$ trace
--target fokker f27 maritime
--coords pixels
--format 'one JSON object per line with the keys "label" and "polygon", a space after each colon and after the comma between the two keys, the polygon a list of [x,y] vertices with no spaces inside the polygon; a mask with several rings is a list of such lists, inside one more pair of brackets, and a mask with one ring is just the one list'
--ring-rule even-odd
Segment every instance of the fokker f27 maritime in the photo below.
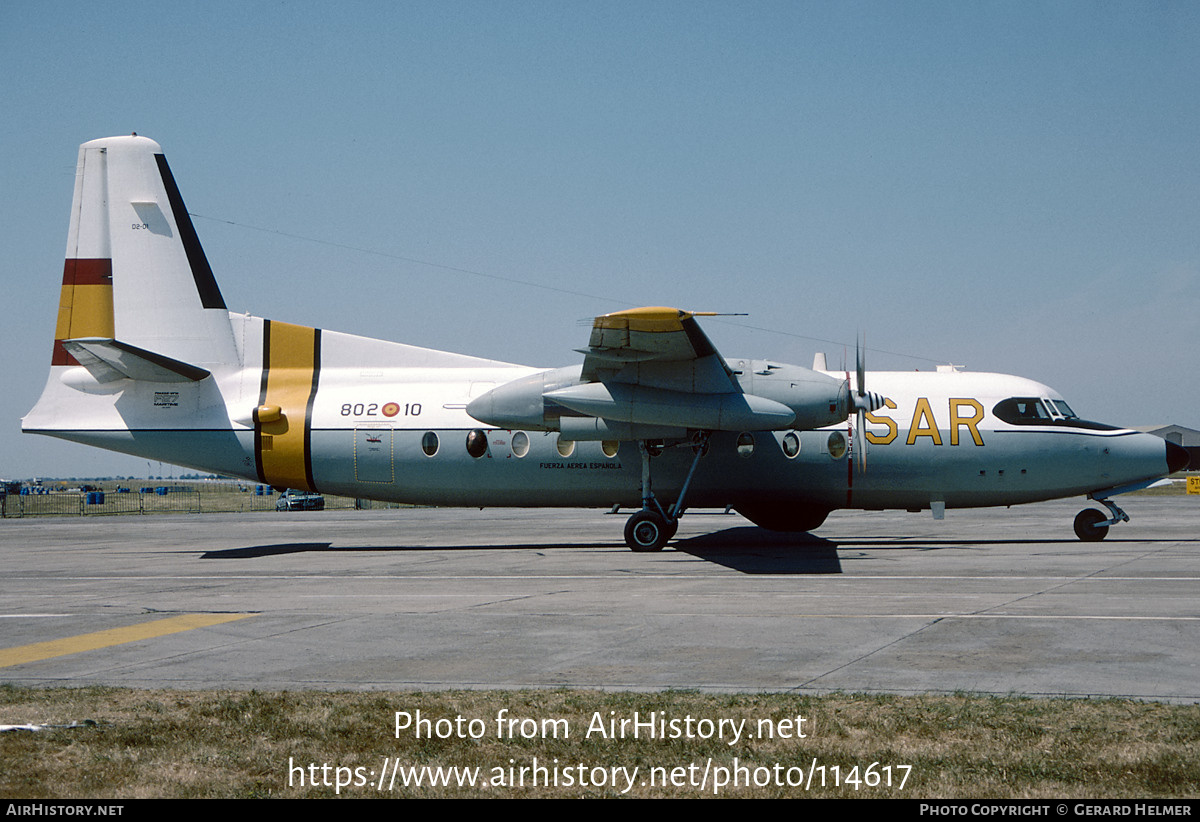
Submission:
{"label": "fokker f27 maritime", "polygon": [[23,430],[287,488],[382,500],[449,506],[591,506],[636,508],[624,531],[633,551],[659,550],[672,537],[685,507],[731,507],[761,527],[786,531],[816,530],[834,508],[930,510],[939,519],[947,508],[997,506],[1084,495],[1108,509],[1085,508],[1073,525],[1081,540],[1102,540],[1110,526],[1128,518],[1111,497],[1143,487],[1187,464],[1186,450],[1151,435],[1079,419],[1059,394],[1037,382],[1013,376],[958,371],[865,373],[860,357],[854,372],[830,372],[819,354],[812,369],[765,360],[722,358],[693,313],[653,306],[596,317],[580,365],[546,370],[349,335],[229,312],[158,143],[137,135],[89,141],[80,148],[51,370],[43,395],[23,421]]}

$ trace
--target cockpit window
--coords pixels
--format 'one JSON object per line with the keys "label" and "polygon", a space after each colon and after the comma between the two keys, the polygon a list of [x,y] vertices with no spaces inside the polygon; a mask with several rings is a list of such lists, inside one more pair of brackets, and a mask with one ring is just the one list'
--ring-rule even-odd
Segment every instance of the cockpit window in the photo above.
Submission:
{"label": "cockpit window", "polygon": [[998,418],[1011,424],[1045,424],[1051,421],[1052,416],[1039,398],[1009,398],[998,403],[993,409],[993,414]]}
{"label": "cockpit window", "polygon": [[1068,419],[1073,419],[1078,416],[1074,413],[1066,402],[1062,400],[1049,400],[1057,410],[1060,415]]}
{"label": "cockpit window", "polygon": [[992,412],[998,419],[1013,425],[1057,426],[1098,430],[1120,430],[1115,426],[1081,420],[1065,401],[1046,398],[1030,397],[1013,397],[1001,401],[993,407]]}

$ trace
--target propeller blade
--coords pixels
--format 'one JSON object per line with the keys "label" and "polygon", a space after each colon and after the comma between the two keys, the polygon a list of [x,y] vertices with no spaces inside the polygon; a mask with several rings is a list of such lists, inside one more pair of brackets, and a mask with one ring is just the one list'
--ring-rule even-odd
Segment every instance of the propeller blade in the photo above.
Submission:
{"label": "propeller blade", "polygon": [[865,335],[861,337],[861,342],[856,338],[856,365],[857,391],[860,398],[865,395],[865,353],[862,348],[865,348]]}
{"label": "propeller blade", "polygon": [[861,334],[856,341],[856,366],[857,396],[855,402],[857,417],[857,431],[859,440],[857,452],[860,473],[865,473],[867,460],[866,412],[877,410],[882,404],[882,398],[865,391],[865,334]]}
{"label": "propeller blade", "polygon": [[[857,442],[853,441],[855,434],[852,430],[852,444],[858,453],[859,473],[865,473],[867,460],[866,415],[885,406],[885,397],[875,392],[868,392],[865,388],[866,371],[865,366],[865,335],[861,335],[856,342],[856,386],[850,393],[850,412],[855,415],[857,427]],[[847,370],[846,382],[849,387],[849,374]]]}

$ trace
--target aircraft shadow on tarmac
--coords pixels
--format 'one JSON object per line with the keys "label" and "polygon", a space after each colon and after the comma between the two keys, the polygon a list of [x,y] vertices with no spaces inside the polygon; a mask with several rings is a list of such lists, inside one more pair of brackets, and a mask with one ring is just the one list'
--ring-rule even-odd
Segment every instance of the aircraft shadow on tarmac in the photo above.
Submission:
{"label": "aircraft shadow on tarmac", "polygon": [[332,548],[332,543],[326,542],[315,542],[311,543],[289,543],[270,545],[265,545],[207,551],[200,555],[200,559],[248,559],[292,554],[338,550],[345,550]]}
{"label": "aircraft shadow on tarmac", "polygon": [[[842,572],[836,543],[810,534],[786,534],[771,532],[752,526],[742,526],[678,540],[667,547],[671,550],[746,573],[759,574],[834,574]],[[223,549],[204,552],[200,559],[237,560],[310,553],[366,551],[373,552],[472,550],[613,550],[613,543],[513,544],[498,546],[368,546],[336,545],[330,542],[296,542]]]}
{"label": "aircraft shadow on tarmac", "polygon": [[748,574],[840,574],[842,569],[836,543],[809,533],[786,533],[774,532],[752,526],[739,526],[675,541],[668,546],[676,551]]}
{"label": "aircraft shadow on tarmac", "polygon": [[[843,574],[843,560],[853,561],[861,556],[855,549],[907,551],[982,550],[992,546],[1016,545],[1039,546],[1062,545],[1079,546],[1079,541],[1073,538],[929,539],[925,537],[909,538],[901,536],[857,537],[835,541],[810,533],[781,533],[750,526],[739,526],[674,541],[667,548],[748,574]],[[1123,542],[1151,543],[1155,542],[1176,543],[1180,540],[1108,539],[1107,544]]]}
{"label": "aircraft shadow on tarmac", "polygon": [[330,542],[312,542],[308,543],[284,543],[207,551],[200,555],[200,559],[247,559],[303,553],[395,552],[495,550],[550,550],[573,549],[597,549],[610,550],[615,546],[611,543],[536,544],[474,545],[444,545],[382,546],[336,545]]}
{"label": "aircraft shadow on tarmac", "polygon": [[[948,550],[977,550],[999,545],[1079,545],[1078,541],[1070,538],[1036,539],[937,539],[896,537],[857,537],[834,541],[814,534],[774,532],[752,526],[739,526],[672,541],[667,549],[748,574],[841,574],[843,558],[837,552],[853,549],[921,551]],[[213,550],[201,554],[200,559],[231,560],[326,552],[402,552],[464,550],[593,550],[610,551],[615,547],[612,542],[484,545],[367,546],[337,545],[331,542],[296,542]],[[1176,542],[1180,540],[1131,540],[1109,539],[1106,544],[1117,542]]]}

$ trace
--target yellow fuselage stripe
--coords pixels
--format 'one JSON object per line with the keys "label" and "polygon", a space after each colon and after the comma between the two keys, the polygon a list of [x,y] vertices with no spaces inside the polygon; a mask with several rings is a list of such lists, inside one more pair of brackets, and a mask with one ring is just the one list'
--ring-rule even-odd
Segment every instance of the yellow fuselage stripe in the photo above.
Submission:
{"label": "yellow fuselage stripe", "polygon": [[308,481],[306,422],[309,401],[314,388],[314,372],[317,367],[316,329],[273,321],[268,326],[269,339],[267,347],[269,362],[265,363],[267,384],[262,405],[279,406],[282,413],[278,420],[260,423],[259,458],[263,478],[273,486],[312,490]]}
{"label": "yellow fuselage stripe", "polygon": [[0,668],[23,664],[148,639],[199,628],[240,620],[254,614],[186,614],[130,626],[106,630],[0,650]]}

